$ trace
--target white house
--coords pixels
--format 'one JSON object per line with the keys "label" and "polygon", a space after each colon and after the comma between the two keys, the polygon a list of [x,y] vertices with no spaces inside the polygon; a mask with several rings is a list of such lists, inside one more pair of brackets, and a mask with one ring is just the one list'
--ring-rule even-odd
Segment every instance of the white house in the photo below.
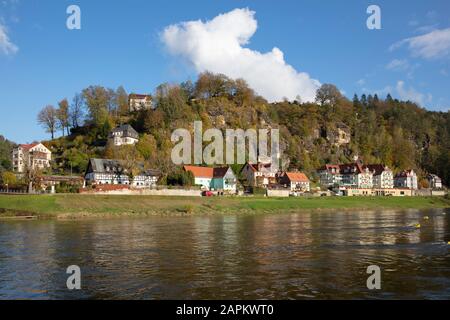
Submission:
{"label": "white house", "polygon": [[379,164],[373,164],[371,165],[367,165],[363,166],[363,169],[369,169],[373,174],[373,186],[374,188],[385,189],[393,189],[394,187],[394,178],[393,171],[389,168],[386,166]]}
{"label": "white house", "polygon": [[244,176],[247,181],[247,185],[254,187],[267,187],[272,184],[276,184],[277,183],[276,179],[278,172],[277,170],[273,170],[271,163],[267,163],[259,162],[257,164],[253,164],[249,162],[247,162],[241,171],[242,175]]}
{"label": "white house", "polygon": [[428,177],[429,187],[432,189],[442,189],[443,187],[442,181],[441,178],[434,174],[429,174]]}
{"label": "white house", "polygon": [[149,109],[152,107],[152,98],[150,95],[138,94],[130,94],[129,97],[128,101],[129,105],[129,110],[130,112],[142,110]]}
{"label": "white house", "polygon": [[220,167],[216,168],[193,166],[184,166],[184,170],[191,172],[194,176],[195,181],[195,185],[201,186],[205,189],[209,190],[222,191],[228,192],[235,193],[237,189],[237,179],[231,167]]}
{"label": "white house", "polygon": [[307,176],[303,173],[299,172],[283,172],[279,177],[279,181],[281,185],[285,185],[289,187],[291,191],[308,192],[310,191],[310,181]]}
{"label": "white house", "polygon": [[403,188],[407,189],[416,190],[418,189],[418,181],[417,174],[413,171],[415,170],[405,170],[396,175],[394,179],[394,184],[396,188]]}
{"label": "white house", "polygon": [[120,161],[116,160],[100,159],[90,159],[87,170],[85,174],[85,180],[87,185],[128,185],[139,188],[148,188],[155,187],[160,176],[160,173],[156,170],[145,170],[142,164],[139,165],[141,169],[138,175],[134,176],[132,181],[124,168],[120,165]]}
{"label": "white house", "polygon": [[130,125],[126,124],[127,125],[122,125],[117,127],[110,132],[109,139],[112,144],[116,146],[129,145],[133,145],[139,142],[139,135],[135,129]]}
{"label": "white house", "polygon": [[13,170],[18,173],[24,173],[27,167],[34,169],[44,169],[50,167],[51,157],[52,154],[50,150],[41,143],[35,143],[31,144],[22,144],[15,148],[13,150],[12,156]]}

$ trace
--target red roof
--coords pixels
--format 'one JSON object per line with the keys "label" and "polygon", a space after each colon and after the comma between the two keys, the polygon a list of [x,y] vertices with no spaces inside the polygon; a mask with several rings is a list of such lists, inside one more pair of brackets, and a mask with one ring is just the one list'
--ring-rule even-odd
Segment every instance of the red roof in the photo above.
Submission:
{"label": "red roof", "polygon": [[130,94],[129,97],[129,99],[142,99],[151,98],[151,96],[150,95],[142,94]]}
{"label": "red roof", "polygon": [[29,150],[33,148],[38,145],[40,144],[38,143],[35,143],[31,144],[22,144],[19,146],[23,149],[28,151]]}
{"label": "red roof", "polygon": [[401,177],[405,178],[406,177],[412,176],[414,175],[414,171],[412,170],[405,170],[401,172],[396,175],[396,178],[401,178]]}
{"label": "red roof", "polygon": [[381,164],[371,164],[369,165],[365,165],[364,164],[363,169],[369,169],[369,171],[373,172],[375,176],[381,175],[383,172],[389,170],[387,167]]}
{"label": "red roof", "polygon": [[229,167],[215,168],[206,167],[192,166],[184,166],[184,171],[189,171],[193,173],[194,177],[199,178],[221,178],[225,176],[229,169]]}
{"label": "red roof", "polygon": [[262,164],[264,163],[255,164],[248,162],[247,163],[247,164],[253,172],[259,172],[260,170],[260,168],[264,168],[269,169],[271,168],[271,164]]}
{"label": "red roof", "polygon": [[291,182],[309,182],[309,180],[307,176],[303,173],[299,172],[286,172],[286,176],[288,177]]}

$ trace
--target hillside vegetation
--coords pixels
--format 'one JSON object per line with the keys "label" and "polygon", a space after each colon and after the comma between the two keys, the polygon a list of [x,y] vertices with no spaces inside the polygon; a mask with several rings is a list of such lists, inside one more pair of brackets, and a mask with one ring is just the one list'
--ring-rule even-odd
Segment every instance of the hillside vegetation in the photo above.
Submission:
{"label": "hillside vegetation", "polygon": [[[360,157],[366,163],[381,163],[392,167],[395,171],[412,168],[417,170],[422,178],[427,173],[435,173],[442,177],[446,185],[450,184],[450,113],[428,111],[411,102],[393,99],[390,95],[383,97],[369,95],[355,96],[352,102],[341,95],[338,89],[332,85],[325,85],[318,91],[316,103],[289,102],[269,103],[257,94],[242,80],[232,80],[222,75],[206,73],[200,75],[196,83],[188,82],[180,84],[161,84],[153,95],[153,109],[128,113],[127,94],[123,88],[114,90],[94,85],[77,94],[71,103],[64,99],[55,110],[55,124],[40,122],[48,132],[54,134],[57,129],[65,136],[45,143],[54,153],[54,173],[83,173],[90,157],[121,157],[119,152],[107,144],[108,132],[118,124],[130,123],[140,134],[141,138],[133,156],[145,162],[147,167],[159,168],[166,175],[180,170],[171,163],[170,156],[173,144],[170,139],[173,131],[179,128],[191,129],[195,120],[202,120],[204,130],[211,128],[280,128],[283,169],[296,169],[304,171],[313,178],[317,168],[327,163],[340,162],[351,162],[356,157]],[[337,143],[340,128],[345,128],[351,138],[349,143]]]}

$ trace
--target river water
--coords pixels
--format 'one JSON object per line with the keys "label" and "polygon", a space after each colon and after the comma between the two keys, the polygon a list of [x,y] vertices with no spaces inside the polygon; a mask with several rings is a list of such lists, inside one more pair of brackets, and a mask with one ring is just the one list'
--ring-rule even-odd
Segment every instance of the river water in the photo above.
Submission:
{"label": "river water", "polygon": [[[194,217],[158,217],[139,219],[64,221],[22,221],[0,222],[0,299],[364,299],[368,298],[383,299],[450,299],[450,210],[310,213],[244,216]],[[81,290],[68,291],[66,268],[71,265],[78,265],[81,269]],[[381,290],[367,290],[367,268],[370,264],[381,267]]]}

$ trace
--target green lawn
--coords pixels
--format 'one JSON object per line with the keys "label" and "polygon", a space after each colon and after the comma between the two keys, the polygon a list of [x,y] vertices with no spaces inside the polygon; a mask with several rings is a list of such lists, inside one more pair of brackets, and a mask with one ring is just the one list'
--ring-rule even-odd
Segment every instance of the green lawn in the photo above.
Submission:
{"label": "green lawn", "polygon": [[29,215],[47,218],[55,217],[64,218],[95,217],[166,215],[204,214],[225,214],[289,212],[307,210],[358,209],[402,209],[415,208],[419,209],[428,208],[450,208],[450,200],[445,198],[413,197],[398,198],[394,197],[343,197],[301,198],[255,198],[251,197],[233,198],[196,198],[174,197],[130,196],[76,195],[10,196],[0,195],[0,217],[8,217],[22,215]]}

